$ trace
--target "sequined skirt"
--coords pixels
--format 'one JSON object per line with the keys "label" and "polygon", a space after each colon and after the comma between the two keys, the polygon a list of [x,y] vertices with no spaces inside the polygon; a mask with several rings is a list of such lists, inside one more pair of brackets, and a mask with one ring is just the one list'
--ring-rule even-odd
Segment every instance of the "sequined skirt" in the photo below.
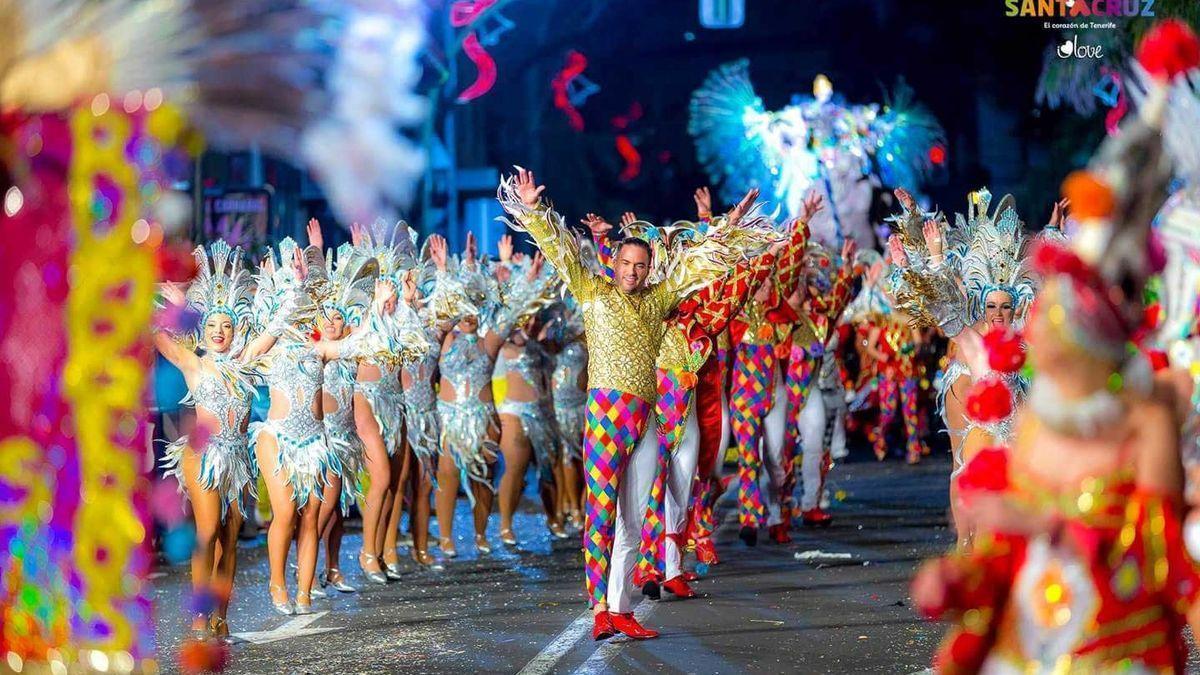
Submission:
{"label": "sequined skirt", "polygon": [[498,413],[514,416],[518,419],[533,451],[538,467],[542,481],[553,482],[553,470],[560,457],[556,420],[546,412],[541,402],[536,401],[526,402],[506,400],[498,407]]}
{"label": "sequined skirt", "polygon": [[383,391],[377,388],[356,386],[355,392],[362,394],[370,405],[372,413],[379,427],[388,455],[393,456],[402,447],[403,411],[404,398],[402,392]]}
{"label": "sequined skirt", "polygon": [[564,460],[577,460],[582,461],[583,456],[582,447],[585,419],[586,397],[582,397],[578,402],[555,400],[555,416],[557,423],[560,443]]}
{"label": "sequined skirt", "polygon": [[331,449],[323,425],[318,425],[299,433],[295,430],[287,430],[286,418],[253,423],[250,427],[251,448],[256,447],[263,433],[268,433],[277,441],[276,474],[282,473],[293,491],[292,499],[299,506],[304,506],[314,494],[321,497],[329,472],[342,474],[343,470],[337,453]]}
{"label": "sequined skirt", "polygon": [[437,408],[440,419],[442,445],[450,452],[464,479],[479,482],[491,486],[489,475],[489,465],[497,456],[500,447],[489,437],[498,433],[496,411],[493,405],[474,399],[454,402],[438,400]]}
{"label": "sequined skirt", "polygon": [[436,407],[421,407],[410,405],[406,398],[404,409],[405,429],[406,437],[416,458],[431,480],[435,480],[437,458],[440,452],[440,434],[441,426],[439,416]]}
{"label": "sequined skirt", "polygon": [[[207,446],[199,452],[200,462],[198,482],[201,489],[221,493],[221,516],[223,521],[230,505],[237,502],[240,513],[246,514],[246,496],[249,488],[253,487],[257,474],[246,435],[241,434],[227,436],[215,435],[210,438]],[[178,481],[181,492],[187,496],[183,468],[183,459],[188,446],[188,436],[183,436],[167,445],[161,465],[167,475],[172,476]]]}
{"label": "sequined skirt", "polygon": [[355,429],[342,426],[327,426],[326,430],[329,447],[337,459],[338,466],[334,469],[342,479],[342,486],[340,498],[340,506],[344,514],[348,514],[350,507],[361,495],[358,477],[364,465],[364,447]]}

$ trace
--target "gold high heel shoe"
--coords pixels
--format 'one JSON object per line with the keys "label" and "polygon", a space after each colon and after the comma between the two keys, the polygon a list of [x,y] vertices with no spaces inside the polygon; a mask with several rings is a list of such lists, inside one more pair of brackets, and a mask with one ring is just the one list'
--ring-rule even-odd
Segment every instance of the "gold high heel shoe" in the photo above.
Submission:
{"label": "gold high heel shoe", "polygon": [[455,558],[457,554],[453,541],[447,538],[439,538],[439,547],[446,558]]}
{"label": "gold high heel shoe", "polygon": [[553,538],[558,539],[567,539],[569,536],[562,523],[556,523],[552,522],[548,524],[548,529]]}
{"label": "gold high heel shoe", "polygon": [[513,546],[517,544],[517,538],[511,528],[505,528],[500,530],[499,535],[501,542],[509,546]]}
{"label": "gold high heel shoe", "polygon": [[485,535],[475,534],[475,545],[478,551],[482,554],[490,554],[492,551],[491,546]]}
{"label": "gold high heel shoe", "polygon": [[415,549],[415,547],[412,551],[413,560],[418,564],[432,571],[444,571],[444,565],[425,550]]}
{"label": "gold high heel shoe", "polygon": [[210,618],[209,627],[209,631],[215,638],[227,642],[232,642],[231,638],[230,629],[226,619],[216,616]]}

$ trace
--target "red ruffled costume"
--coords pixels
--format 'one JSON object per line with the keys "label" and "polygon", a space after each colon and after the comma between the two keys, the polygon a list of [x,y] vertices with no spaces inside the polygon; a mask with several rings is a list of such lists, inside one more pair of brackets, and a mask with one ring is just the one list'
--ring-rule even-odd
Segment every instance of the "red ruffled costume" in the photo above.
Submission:
{"label": "red ruffled costume", "polygon": [[[972,462],[963,478],[963,488],[1001,489],[1015,500],[1041,513],[1054,512],[1062,522],[1055,536],[1028,537],[992,534],[978,536],[972,550],[953,553],[942,559],[950,580],[942,606],[919,608],[931,619],[949,618],[957,622],[934,658],[938,673],[1009,672],[1183,672],[1187,651],[1181,632],[1187,610],[1200,592],[1200,576],[1182,541],[1179,507],[1171,499],[1137,488],[1132,467],[1124,466],[1108,475],[1087,477],[1074,492],[1055,492],[1029,478],[1012,477],[1011,484],[1000,475],[1008,470],[1002,461]],[[982,450],[979,457],[988,460],[1003,450]]]}

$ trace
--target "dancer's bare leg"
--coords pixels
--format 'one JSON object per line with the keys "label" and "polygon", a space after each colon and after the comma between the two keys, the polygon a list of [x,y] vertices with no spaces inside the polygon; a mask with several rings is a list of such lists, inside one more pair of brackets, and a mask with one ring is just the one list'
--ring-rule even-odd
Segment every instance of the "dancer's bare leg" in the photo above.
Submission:
{"label": "dancer's bare leg", "polygon": [[[957,473],[961,467],[965,431],[968,423],[965,414],[965,396],[970,386],[969,377],[962,376],[955,381],[945,398],[945,420],[949,433],[952,456],[952,473]],[[971,535],[966,526],[961,524],[957,514],[958,498],[957,480],[952,476],[949,487],[950,517],[956,533],[959,546],[965,546]]]}
{"label": "dancer's bare leg", "polygon": [[227,619],[237,565],[237,543],[243,519],[239,506],[236,502],[230,506],[218,540],[212,582],[217,598],[217,606],[215,617],[220,620],[216,631],[218,635],[225,636],[229,634]]}
{"label": "dancer's bare leg", "polygon": [[364,460],[370,483],[365,497],[362,515],[363,527],[363,543],[359,558],[360,566],[368,573],[382,573],[378,534],[381,524],[387,489],[391,481],[391,464],[379,426],[374,417],[370,403],[361,394],[355,393],[353,405],[357,431],[364,444]]}
{"label": "dancer's bare leg", "polygon": [[[196,530],[196,544],[192,555],[191,568],[193,592],[199,594],[206,593],[214,590],[212,576],[218,540],[221,532],[221,506],[223,495],[217,491],[204,490],[199,483],[201,456],[190,448],[186,448],[183,455],[182,466],[185,485],[191,504]],[[193,630],[205,630],[208,626],[209,616],[198,616],[193,618]]]}
{"label": "dancer's bare leg", "polygon": [[566,509],[574,527],[582,527],[582,514],[580,506],[582,497],[581,468],[579,461],[572,458],[564,459],[562,470],[564,479],[560,491],[566,504]]}
{"label": "dancer's bare leg", "polygon": [[293,500],[293,492],[277,462],[277,445],[273,436],[267,433],[260,433],[256,447],[256,454],[262,476],[266,485],[272,511],[272,520],[268,529],[269,580],[271,597],[276,603],[284,603],[288,601],[286,586],[286,562],[297,520],[297,508]]}
{"label": "dancer's bare leg", "polygon": [[519,418],[513,415],[499,414],[501,430],[500,445],[505,462],[505,472],[500,481],[499,492],[500,529],[502,538],[512,534],[513,516],[519,504],[524,485],[525,473],[531,458],[532,450]]}
{"label": "dancer's bare leg", "polygon": [[435,498],[439,533],[440,547],[447,556],[453,556],[456,552],[454,545],[453,528],[455,508],[460,481],[459,472],[449,448],[444,447],[438,461],[438,483]]}
{"label": "dancer's bare leg", "polygon": [[430,512],[430,496],[433,488],[430,467],[426,466],[424,462],[414,456],[413,465],[409,473],[409,477],[413,498],[410,517],[413,542],[412,555],[416,561],[424,565],[432,562],[428,557],[428,543]]}
{"label": "dancer's bare leg", "polygon": [[386,525],[382,532],[377,533],[379,548],[382,553],[382,559],[386,565],[398,566],[397,542],[403,508],[404,486],[406,485],[412,452],[408,442],[404,441],[401,448],[391,458],[391,481],[385,502]]}
{"label": "dancer's bare leg", "polygon": [[[487,523],[492,510],[495,494],[491,486],[494,477],[496,457],[487,457],[487,485],[483,484],[477,481],[472,481],[470,486],[475,498],[475,505],[473,511],[477,549],[482,543],[486,546],[486,535]],[[499,444],[500,434],[498,429],[494,429],[489,432],[489,440],[493,443]]]}
{"label": "dancer's bare leg", "polygon": [[315,575],[318,553],[319,536],[318,530],[320,507],[320,498],[315,494],[311,494],[307,503],[300,511],[298,540],[297,547],[298,566],[297,577],[297,590],[296,595],[297,605],[311,605],[311,591]]}

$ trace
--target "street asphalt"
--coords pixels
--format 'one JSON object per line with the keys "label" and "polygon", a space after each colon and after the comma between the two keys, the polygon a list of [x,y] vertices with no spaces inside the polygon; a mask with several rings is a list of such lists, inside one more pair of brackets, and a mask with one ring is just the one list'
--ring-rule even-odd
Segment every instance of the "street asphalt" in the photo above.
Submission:
{"label": "street asphalt", "polygon": [[[533,499],[526,499],[515,527],[521,543],[511,548],[499,543],[494,521],[489,532],[494,552],[480,557],[473,549],[466,503],[460,499],[456,531],[459,554],[441,573],[421,569],[401,550],[404,579],[385,586],[369,586],[356,565],[360,539],[355,528],[345,540],[340,567],[359,591],[313,602],[318,613],[301,617],[283,617],[272,612],[267,591],[266,552],[261,540],[243,542],[230,620],[238,642],[232,646],[229,673],[670,673],[915,673],[926,669],[944,628],[918,619],[911,609],[907,582],[922,559],[945,550],[953,541],[946,522],[948,458],[937,455],[914,467],[898,462],[853,461],[837,466],[831,475],[834,522],[828,529],[795,531],[791,545],[767,544],[765,529],[756,548],[738,542],[733,493],[724,495],[718,550],[722,560],[695,587],[702,597],[690,600],[642,601],[635,613],[663,635],[657,640],[638,642],[620,638],[597,644],[590,639],[591,623],[582,590],[582,560],[577,539],[551,540]],[[159,663],[165,672],[178,672],[176,655],[189,623],[181,608],[189,589],[186,564],[162,569],[155,575]]]}

